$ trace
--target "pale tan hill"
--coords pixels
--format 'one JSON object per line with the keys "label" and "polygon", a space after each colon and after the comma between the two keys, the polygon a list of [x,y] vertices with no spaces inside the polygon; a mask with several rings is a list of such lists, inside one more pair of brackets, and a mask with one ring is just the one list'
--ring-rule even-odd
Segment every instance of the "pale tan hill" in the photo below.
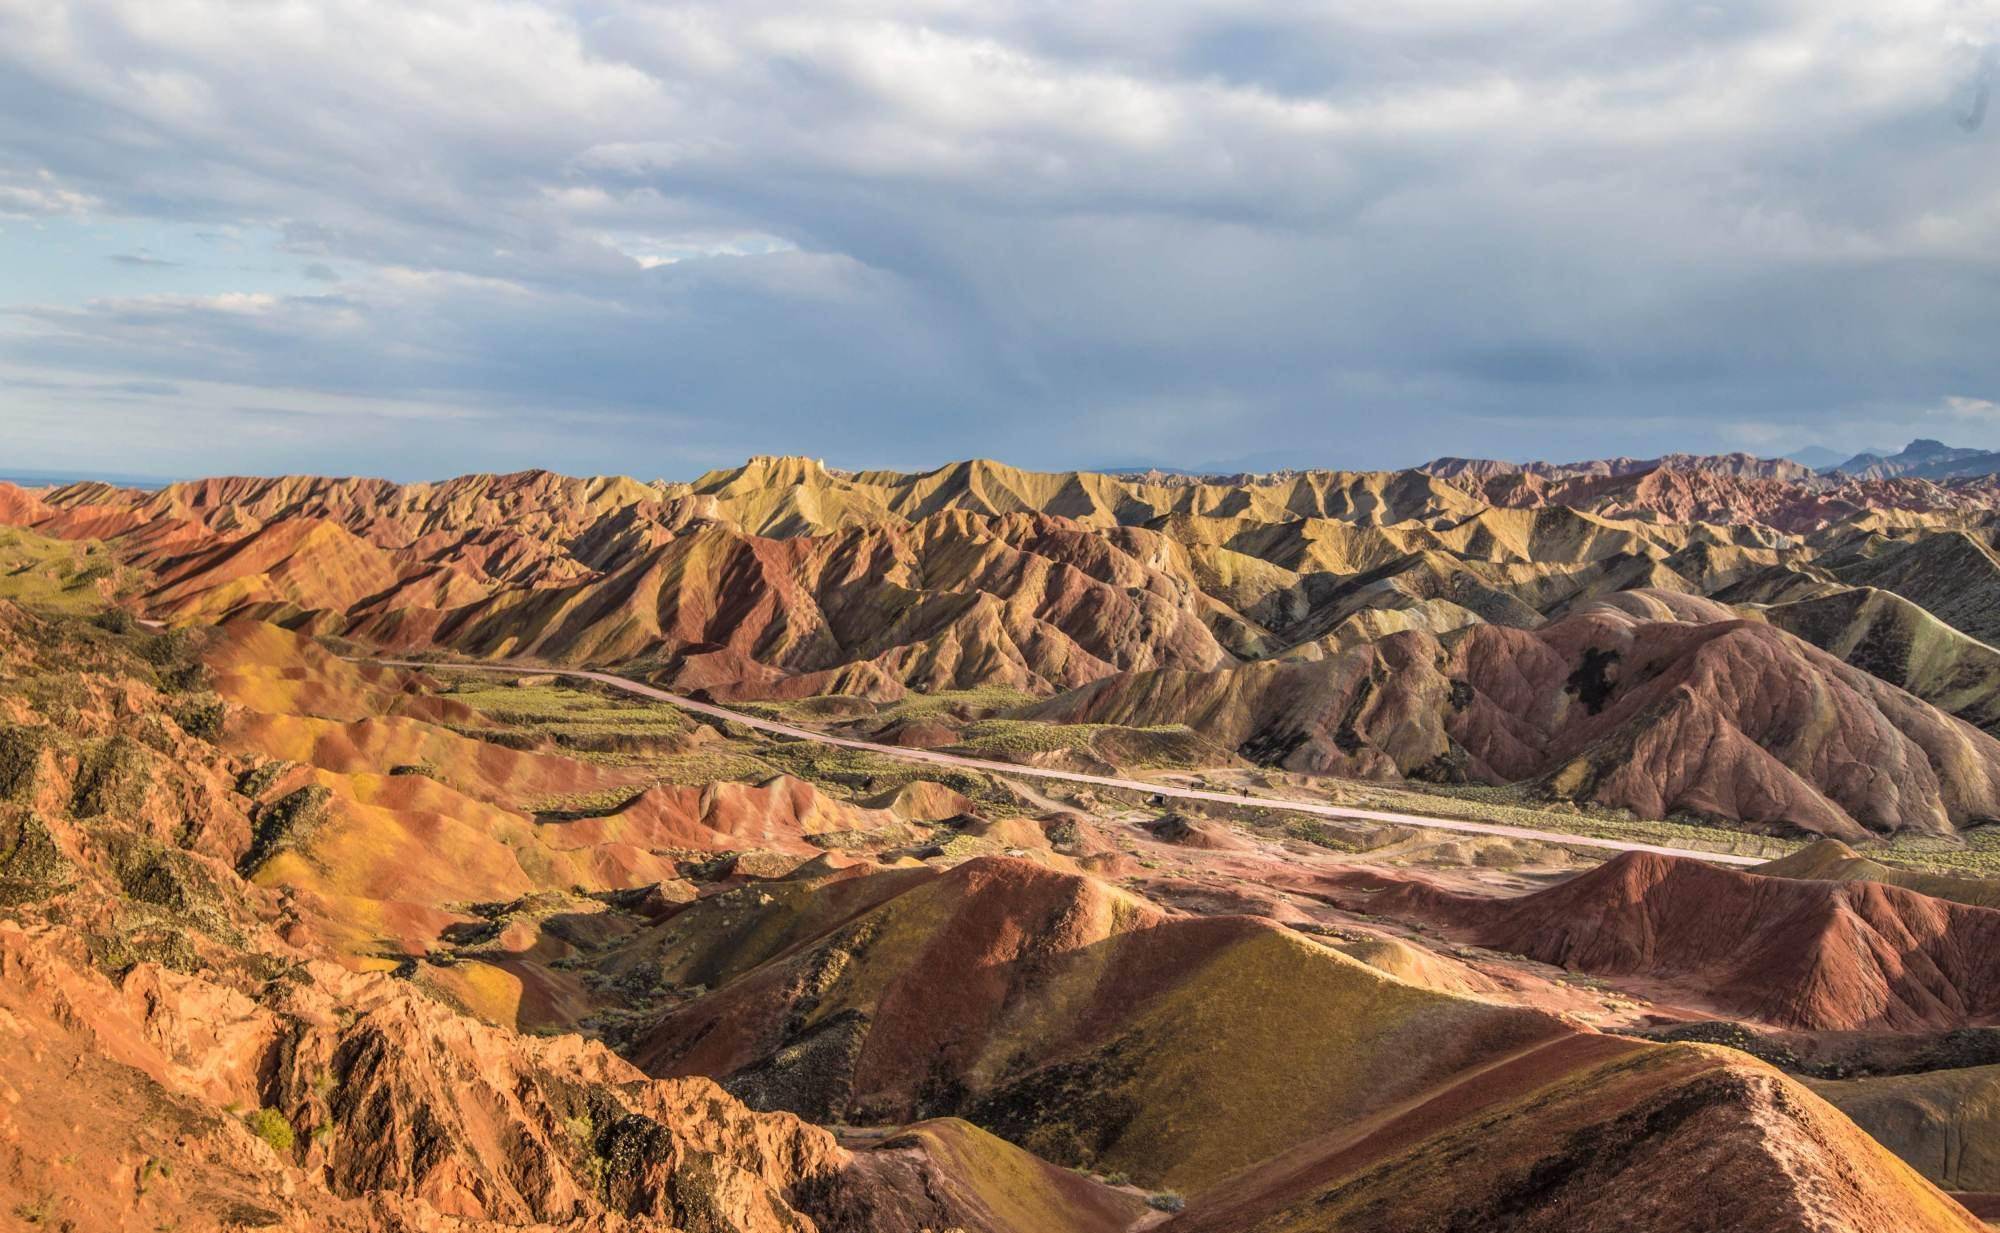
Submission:
{"label": "pale tan hill", "polygon": [[1814,1092],[1837,1108],[1874,1139],[1939,1186],[1952,1191],[1989,1193],[2000,1192],[2000,1066],[1984,1066],[1927,1072],[1807,1082]]}
{"label": "pale tan hill", "polygon": [[1839,840],[1821,840],[1785,857],[1754,867],[1754,872],[1770,876],[1822,881],[1870,881],[1903,887],[1934,898],[1990,908],[2000,908],[2000,880],[1938,875],[1888,864],[1863,856]]}
{"label": "pale tan hill", "polygon": [[1404,608],[1369,608],[1358,611],[1343,620],[1321,639],[1289,648],[1281,658],[1287,660],[1315,660],[1335,656],[1397,633],[1419,631],[1436,636],[1479,623],[1481,618],[1467,608],[1443,599],[1418,600]]}
{"label": "pale tan hill", "polygon": [[[714,525],[683,535],[618,572],[580,586],[511,593],[445,615],[425,636],[477,655],[542,657],[560,662],[618,664],[644,657],[667,664],[667,678],[718,697],[786,696],[855,691],[891,697],[905,686],[938,689],[1000,685],[1039,692],[1081,683],[1123,668],[1172,663],[1208,666],[1232,660],[1206,624],[1212,608],[1185,579],[1188,561],[1175,544],[1130,528],[1110,538],[1041,516],[992,519],[950,512],[906,530],[853,530],[820,539],[776,540],[748,536]],[[362,621],[351,632],[376,639],[396,636],[393,627]]]}

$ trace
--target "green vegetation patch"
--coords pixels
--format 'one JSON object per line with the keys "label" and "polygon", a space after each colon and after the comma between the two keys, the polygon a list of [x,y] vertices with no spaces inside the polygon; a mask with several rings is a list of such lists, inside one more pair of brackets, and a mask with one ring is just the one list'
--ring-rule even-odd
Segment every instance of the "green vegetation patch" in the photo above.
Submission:
{"label": "green vegetation patch", "polygon": [[44,821],[30,810],[11,809],[0,814],[0,906],[11,906],[44,900],[62,892],[75,883],[75,868]]}
{"label": "green vegetation patch", "polygon": [[45,762],[44,754],[53,744],[50,732],[41,726],[0,725],[0,800],[25,801],[33,796],[40,781]]}
{"label": "green vegetation patch", "polygon": [[971,754],[990,757],[1019,756],[1070,751],[1092,754],[1092,742],[1104,725],[1079,725],[1053,724],[1011,719],[982,719],[968,725],[961,734],[960,748]]}
{"label": "green vegetation patch", "polygon": [[103,544],[95,541],[69,541],[50,538],[19,528],[0,528],[0,597],[39,611],[72,614],[91,614],[105,608],[107,592],[114,595],[130,589],[138,577],[136,572],[117,564]]}
{"label": "green vegetation patch", "polygon": [[272,1108],[260,1108],[245,1115],[244,1122],[251,1132],[281,1155],[288,1156],[293,1152],[295,1144],[295,1134],[292,1126],[280,1111]]}
{"label": "green vegetation patch", "polygon": [[252,845],[239,864],[239,871],[247,877],[279,850],[298,847],[329,815],[332,793],[325,785],[313,783],[301,787],[256,811]]}
{"label": "green vegetation patch", "polygon": [[288,760],[278,759],[261,763],[242,774],[237,783],[237,791],[246,796],[258,798],[264,795],[282,776],[297,764]]}
{"label": "green vegetation patch", "polygon": [[143,809],[158,777],[154,773],[152,753],[139,741],[122,732],[99,744],[87,754],[76,783],[71,810],[79,818],[112,815],[128,819]]}
{"label": "green vegetation patch", "polygon": [[520,687],[487,674],[469,675],[453,680],[447,696],[474,709],[492,723],[545,733],[553,737],[626,736],[672,737],[688,733],[692,722],[670,705],[650,702],[628,695],[564,681]]}

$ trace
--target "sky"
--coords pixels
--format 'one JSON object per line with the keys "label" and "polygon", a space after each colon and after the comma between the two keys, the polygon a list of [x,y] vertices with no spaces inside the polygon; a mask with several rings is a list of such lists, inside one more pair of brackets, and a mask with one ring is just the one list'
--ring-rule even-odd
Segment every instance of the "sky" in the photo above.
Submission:
{"label": "sky", "polygon": [[760,453],[807,454],[841,467],[923,467],[980,455],[1032,467],[1389,467],[1446,454],[1524,459],[1897,446],[1917,435],[2000,449],[2000,114],[2000,0],[1753,0],[1721,5],[1609,0],[955,0],[669,3],[616,0],[0,0],[0,470],[155,475],[311,472],[414,478],[533,467],[680,479]]}

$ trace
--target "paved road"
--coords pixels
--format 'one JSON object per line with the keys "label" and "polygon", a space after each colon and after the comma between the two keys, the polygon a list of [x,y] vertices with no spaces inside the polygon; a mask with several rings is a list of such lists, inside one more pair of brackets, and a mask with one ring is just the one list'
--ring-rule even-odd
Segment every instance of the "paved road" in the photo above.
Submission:
{"label": "paved road", "polygon": [[1328,818],[1380,822],[1429,829],[1530,840],[1620,851],[1641,851],[1743,866],[1763,863],[1765,858],[1614,840],[1503,825],[1347,807],[1275,797],[1251,796],[1086,773],[1033,767],[846,738],[744,714],[605,672],[557,669],[522,665],[484,665],[370,658],[370,662],[414,669],[476,671],[514,675],[544,675],[589,680],[685,710],[774,735],[860,750],[895,759],[1016,776],[1128,790],[1170,798],[1261,808]]}

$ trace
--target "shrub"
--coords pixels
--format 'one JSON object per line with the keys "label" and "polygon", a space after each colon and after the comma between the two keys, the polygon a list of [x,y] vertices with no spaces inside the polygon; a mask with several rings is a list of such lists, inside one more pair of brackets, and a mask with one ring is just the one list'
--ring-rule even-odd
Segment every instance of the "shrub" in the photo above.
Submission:
{"label": "shrub", "polygon": [[32,813],[10,811],[0,815],[0,906],[32,902],[51,897],[74,883],[74,868],[43,821]]}
{"label": "shrub", "polygon": [[390,773],[393,776],[416,775],[438,779],[438,768],[434,762],[426,760],[414,763],[397,765],[391,768]]}
{"label": "shrub", "polygon": [[115,571],[115,566],[107,561],[93,561],[73,574],[66,585],[68,589],[78,589],[105,578],[111,577]]}
{"label": "shrub", "polygon": [[295,1138],[293,1128],[280,1111],[272,1108],[260,1108],[244,1116],[245,1125],[257,1136],[282,1155],[288,1155],[294,1150]]}
{"label": "shrub", "polygon": [[177,724],[190,736],[211,741],[220,735],[226,713],[225,705],[219,696],[211,693],[204,693],[193,696],[174,709],[173,716]]}
{"label": "shrub", "polygon": [[238,780],[237,791],[242,794],[254,798],[260,797],[281,777],[296,764],[287,760],[280,759],[262,763],[243,774]]}
{"label": "shrub", "polygon": [[1156,1210],[1171,1213],[1177,1213],[1183,1210],[1185,1206],[1185,1202],[1182,1196],[1175,1192],[1167,1191],[1151,1195],[1148,1200],[1149,1206]]}
{"label": "shrub", "polygon": [[303,786],[260,809],[254,818],[252,844],[239,864],[238,873],[248,876],[277,850],[298,843],[326,818],[333,793],[323,785],[315,783]]}
{"label": "shrub", "polygon": [[74,790],[72,810],[79,817],[114,815],[129,818],[141,810],[152,791],[156,780],[155,758],[141,743],[121,732],[98,746],[85,761]]}
{"label": "shrub", "polygon": [[110,633],[122,635],[132,633],[136,627],[136,620],[128,610],[112,606],[99,613],[94,619],[94,624]]}
{"label": "shrub", "polygon": [[48,734],[40,728],[11,725],[0,727],[0,799],[18,800],[30,798],[35,790],[42,762],[42,752],[50,745]]}

